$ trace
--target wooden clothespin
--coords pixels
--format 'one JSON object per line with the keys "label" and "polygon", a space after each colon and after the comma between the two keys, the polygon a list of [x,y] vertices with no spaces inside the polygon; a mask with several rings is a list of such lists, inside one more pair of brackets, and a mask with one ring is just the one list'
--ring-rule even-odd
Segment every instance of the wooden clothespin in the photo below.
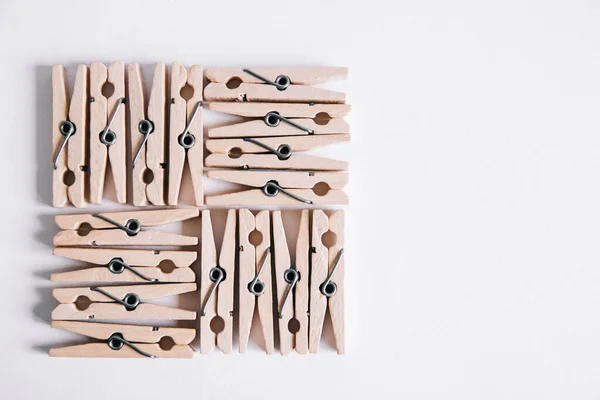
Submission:
{"label": "wooden clothespin", "polygon": [[[186,158],[188,162],[195,199],[195,206],[203,206],[203,189],[202,185],[203,173],[203,116],[202,103],[203,70],[201,65],[194,65],[188,71],[181,65],[173,62],[171,74],[171,87],[169,157],[168,205],[177,205],[180,191],[182,176]],[[189,87],[194,93],[187,99],[181,95]]]}
{"label": "wooden clothespin", "polygon": [[87,120],[88,78],[88,69],[86,65],[78,65],[73,92],[68,102],[65,68],[61,65],[53,65],[52,70],[53,104],[53,125],[52,132],[53,154],[53,207],[65,207],[69,202],[79,209],[87,206],[85,193],[86,185],[86,180],[85,176],[89,169],[86,163]]}
{"label": "wooden clothespin", "polygon": [[[310,319],[309,348],[311,353],[317,353],[321,336],[325,315],[328,308],[331,317],[337,352],[342,355],[345,350],[344,319],[344,261],[343,257],[344,243],[344,215],[342,210],[335,211],[329,218],[322,210],[314,210],[312,221],[312,241],[311,254],[312,260],[310,292]],[[336,238],[336,243],[328,249],[322,242],[323,235],[328,231],[334,233]]]}
{"label": "wooden clothespin", "polygon": [[167,209],[163,210],[139,211],[129,211],[109,213],[57,215],[54,220],[62,230],[56,234],[53,241],[55,246],[99,246],[122,245],[155,246],[189,246],[198,244],[198,238],[194,236],[187,236],[174,233],[145,229],[150,227],[187,220],[199,216],[199,209]]}
{"label": "wooden clothespin", "polygon": [[330,81],[347,79],[347,68],[329,67],[318,67],[316,68],[271,68],[243,69],[206,69],[206,76],[210,83],[205,87],[204,96],[207,101],[277,102],[302,103],[345,103],[345,93],[342,93],[310,86]]}
{"label": "wooden clothespin", "polygon": [[143,80],[139,64],[128,64],[129,103],[131,142],[133,204],[137,206],[144,206],[149,204],[158,205],[165,205],[164,192],[166,161],[165,157],[167,76],[167,69],[165,63],[157,63],[154,69],[154,75],[148,103],[145,102]]}
{"label": "wooden clothespin", "polygon": [[90,203],[99,204],[102,200],[106,175],[107,163],[110,165],[118,203],[126,203],[126,146],[125,106],[126,101],[125,92],[125,71],[123,62],[115,62],[107,68],[103,63],[93,62],[90,66]]}
{"label": "wooden clothespin", "polygon": [[197,259],[197,253],[193,251],[171,251],[116,249],[99,249],[59,247],[53,249],[53,254],[102,266],[82,269],[68,272],[56,273],[51,274],[51,281],[56,282],[195,282],[196,276],[190,265]]}
{"label": "wooden clothespin", "polygon": [[192,320],[196,318],[196,312],[149,303],[145,301],[175,295],[196,291],[197,287],[195,283],[177,283],[173,284],[150,284],[125,286],[58,288],[53,290],[53,296],[61,303],[52,311],[52,320],[90,320],[147,319]]}
{"label": "wooden clothespin", "polygon": [[257,188],[229,194],[207,196],[206,201],[207,205],[247,206],[252,205],[300,205],[304,204],[317,205],[343,205],[348,203],[348,196],[340,189],[347,183],[348,175],[344,173],[285,171],[246,171],[224,170],[213,170],[208,172],[208,177]]}
{"label": "wooden clothespin", "polygon": [[[68,321],[52,321],[51,326],[84,335],[102,341],[98,342],[50,349],[49,355],[53,357],[111,358],[192,358],[193,350],[189,345],[196,335],[195,329],[131,325]],[[164,348],[159,342],[164,338],[171,338],[174,344],[171,348]]]}
{"label": "wooden clothespin", "polygon": [[208,138],[215,138],[281,136],[295,136],[345,134],[349,134],[349,125],[343,118],[350,110],[350,104],[298,104],[276,103],[240,103],[213,102],[207,103],[210,110],[254,119],[240,123],[208,129]]}
{"label": "wooden clothespin", "polygon": [[[218,264],[217,255],[209,210],[203,210],[202,215],[202,252],[200,298],[201,307],[200,314],[200,350],[202,354],[209,354],[214,348],[216,344],[224,353],[228,354],[232,352],[235,266],[236,252],[236,209],[228,210],[224,235]],[[218,329],[217,320],[222,325],[217,334],[213,328],[214,323]]]}
{"label": "wooden clothespin", "polygon": [[[248,209],[239,209],[239,228],[239,347],[239,352],[244,353],[247,347],[251,328],[255,305],[257,305],[259,317],[265,342],[265,350],[268,355],[274,352],[274,342],[272,290],[272,275],[270,237],[270,222],[269,211],[260,211],[255,217]],[[260,241],[250,237],[255,230],[259,233]]]}
{"label": "wooden clothespin", "polygon": [[298,353],[304,354],[308,353],[308,343],[309,267],[308,259],[309,249],[309,238],[308,234],[309,222],[308,216],[309,210],[303,210],[301,220],[296,252],[296,264],[292,265],[280,211],[273,211],[273,234],[275,270],[275,275],[280,345],[281,354],[289,354],[295,347]]}

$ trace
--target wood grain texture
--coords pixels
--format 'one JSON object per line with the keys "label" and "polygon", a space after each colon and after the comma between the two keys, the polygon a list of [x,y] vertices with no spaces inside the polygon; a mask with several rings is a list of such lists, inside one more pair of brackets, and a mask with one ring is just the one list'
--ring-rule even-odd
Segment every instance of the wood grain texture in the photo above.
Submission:
{"label": "wood grain texture", "polygon": [[[59,273],[52,273],[50,279],[53,282],[123,282],[125,283],[130,282],[147,283],[148,281],[128,269],[124,269],[121,273],[113,273],[106,267],[95,267]],[[148,278],[157,280],[157,282],[195,282],[196,276],[193,270],[187,267],[174,269],[172,272],[166,273],[157,267],[135,267],[136,271]]]}
{"label": "wood grain texture", "polygon": [[[304,137],[310,136],[307,132],[281,120],[277,126],[269,126],[262,120],[254,120],[235,124],[208,129],[208,137],[213,138],[247,137],[278,136],[295,135]],[[348,123],[342,118],[335,118],[330,120],[325,125],[317,124],[313,119],[290,119],[290,120],[306,129],[313,131],[313,135],[348,134],[350,131]]]}
{"label": "wood grain texture", "polygon": [[102,95],[102,88],[108,78],[108,70],[104,64],[97,62],[93,62],[90,66],[90,105],[89,109],[90,119],[90,140],[89,144],[90,158],[89,175],[90,197],[89,199],[91,204],[100,204],[103,196],[104,185],[106,173],[107,159],[107,147],[100,140],[100,135],[107,123],[108,113],[108,99]]}
{"label": "wood grain texture", "polygon": [[308,346],[309,328],[309,274],[310,234],[310,211],[307,209],[302,210],[296,246],[296,254],[295,258],[296,268],[300,274],[300,278],[296,285],[294,296],[295,304],[295,317],[299,323],[299,330],[295,336],[296,351],[301,354],[307,354],[309,350]]}
{"label": "wood grain texture", "polygon": [[[344,354],[345,350],[345,325],[344,288],[344,256],[342,256],[334,275],[332,277],[332,281],[336,283],[337,289],[336,294],[328,298],[328,307],[331,317],[336,347],[338,354]],[[329,230],[336,235],[336,243],[328,249],[329,269],[329,273],[333,267],[340,250],[344,248],[344,210],[336,210],[329,218]]]}
{"label": "wood grain texture", "polygon": [[52,250],[54,255],[101,265],[106,265],[114,258],[119,258],[129,265],[133,266],[148,267],[158,266],[163,261],[171,261],[177,267],[189,267],[197,258],[197,253],[194,251],[177,251],[155,250],[119,249],[97,249],[75,248],[59,247]]}
{"label": "wood grain texture", "polygon": [[[177,295],[194,291],[198,288],[195,283],[183,283],[179,284],[158,284],[136,285],[114,286],[100,286],[99,288],[116,297],[122,299],[129,293],[134,293],[138,295],[142,301],[151,300],[163,297]],[[63,304],[75,302],[79,296],[84,296],[88,298],[93,302],[113,302],[114,300],[99,292],[94,290],[90,287],[75,287],[71,288],[57,288],[53,290],[53,297],[58,301]]]}
{"label": "wood grain texture", "polygon": [[313,210],[312,219],[312,230],[311,234],[312,252],[311,256],[310,301],[309,344],[310,353],[317,353],[321,337],[323,325],[327,308],[327,299],[320,291],[320,285],[326,280],[328,272],[328,250],[322,242],[322,237],[328,230],[328,216],[321,210]]}
{"label": "wood grain texture", "polygon": [[[233,206],[249,206],[272,205],[302,205],[302,203],[289,196],[280,193],[273,197],[266,196],[261,189],[254,189],[235,193],[221,195],[207,196],[206,201],[206,205]],[[310,189],[287,189],[287,191],[305,199],[312,201],[312,205],[343,205],[348,204],[348,197],[342,190],[330,190],[326,195],[322,196],[317,195]]]}
{"label": "wood grain texture", "polygon": [[81,236],[74,230],[66,230],[60,231],[53,237],[53,244],[56,246],[90,246],[94,247],[99,246],[192,246],[198,244],[198,236],[188,236],[174,233],[155,230],[142,230],[134,236],[129,236],[125,231],[115,228],[116,229],[98,230],[93,230],[85,236]]}
{"label": "wood grain texture", "polygon": [[[199,209],[163,209],[161,210],[125,211],[121,212],[99,213],[99,214],[117,222],[124,225],[129,219],[136,219],[141,223],[143,227],[154,226],[183,221],[199,216]],[[115,228],[115,226],[108,222],[93,216],[93,214],[70,214],[66,215],[55,215],[55,223],[62,229],[78,229],[82,223],[88,223],[92,228],[98,229]]]}
{"label": "wood grain texture", "polygon": [[283,223],[281,216],[281,211],[274,211],[272,216],[274,257],[277,307],[279,314],[277,318],[279,328],[280,348],[281,354],[286,355],[290,353],[294,348],[294,336],[288,328],[289,321],[294,317],[294,298],[293,291],[289,294],[287,300],[284,305],[284,299],[286,294],[290,289],[290,285],[286,282],[284,278],[286,270],[291,267],[291,263],[289,251]]}
{"label": "wood grain texture", "polygon": [[[115,133],[117,138],[114,144],[108,147],[108,160],[110,163],[114,186],[118,203],[125,204],[127,201],[127,188],[126,179],[127,175],[126,160],[127,147],[126,124],[125,120],[127,104],[122,104],[117,111],[110,129]],[[114,90],[111,96],[107,98],[107,118],[109,118],[122,100],[126,98],[125,77],[125,69],[123,61],[118,61],[111,64],[108,69],[107,81],[113,85]]]}
{"label": "wood grain texture", "polygon": [[[187,150],[187,156],[196,206],[201,206],[204,204],[203,185],[203,164],[204,153],[203,138],[204,134],[203,129],[203,108],[200,107],[194,120],[190,127],[190,133],[194,135],[195,139],[195,145]],[[187,82],[193,89],[193,95],[191,99],[187,101],[187,119],[189,121],[198,103],[202,101],[203,75],[203,68],[199,65],[195,65],[190,68],[188,76]]]}
{"label": "wood grain texture", "polygon": [[280,160],[275,154],[243,154],[237,158],[232,158],[225,154],[211,154],[206,157],[206,165],[209,167],[238,168],[294,170],[317,171],[345,171],[349,168],[347,161],[336,160],[318,156],[306,155],[294,153],[287,160]]}
{"label": "wood grain texture", "polygon": [[69,108],[69,120],[76,126],[76,133],[69,139],[67,147],[67,166],[69,170],[73,172],[75,178],[73,184],[67,189],[70,202],[77,208],[83,208],[87,207],[86,194],[86,182],[87,174],[86,169],[87,117],[88,95],[88,69],[86,65],[78,65],[73,91]]}
{"label": "wood grain texture", "polygon": [[[113,350],[105,343],[90,343],[86,344],[57,348],[51,348],[48,354],[52,357],[98,358],[146,358],[146,357],[127,346],[123,346],[120,350]],[[174,346],[169,350],[163,350],[157,343],[150,344],[142,343],[135,346],[145,352],[153,355],[158,358],[192,358],[194,353],[191,347],[187,345],[178,345]]]}
{"label": "wood grain texture", "polygon": [[213,229],[209,210],[202,210],[202,229],[201,252],[200,300],[200,305],[205,307],[204,315],[200,314],[200,352],[203,354],[209,354],[215,348],[216,337],[215,333],[211,330],[210,325],[211,321],[216,315],[217,293],[214,293],[209,300],[208,296],[214,284],[210,279],[210,272],[217,264],[217,255],[213,232]]}
{"label": "wood grain texture", "polygon": [[292,118],[315,118],[318,114],[322,113],[326,115],[330,118],[336,118],[343,117],[349,113],[351,108],[349,104],[312,104],[274,103],[249,103],[211,102],[206,104],[209,110],[245,117],[263,117],[270,112],[276,112],[285,117]]}
{"label": "wood grain texture", "polygon": [[[52,159],[54,160],[64,139],[60,131],[60,124],[68,119],[68,107],[66,75],[63,65],[53,65],[52,70]],[[56,166],[53,172],[53,207],[63,207],[67,206],[68,202],[67,186],[64,184],[63,177],[68,170],[67,165],[67,160],[68,148],[66,148],[56,162]]]}
{"label": "wood grain texture", "polygon": [[266,258],[265,264],[259,278],[264,284],[264,293],[257,298],[258,312],[265,342],[265,350],[268,355],[274,353],[274,337],[273,314],[273,293],[272,278],[273,274],[272,259],[272,252],[267,252],[271,245],[270,222],[270,211],[264,210],[258,213],[255,218],[256,224],[256,230],[262,234],[262,242],[256,246],[256,271],[258,274],[261,262]]}
{"label": "wood grain texture", "polygon": [[226,278],[219,287],[218,292],[217,314],[224,320],[224,328],[221,332],[217,334],[217,345],[224,353],[228,354],[232,352],[233,342],[233,325],[235,274],[236,248],[236,209],[228,210],[224,235],[219,258],[219,263],[225,272]]}
{"label": "wood grain texture", "polygon": [[[311,85],[333,81],[347,79],[348,73],[348,69],[345,67],[274,67],[270,68],[250,68],[252,72],[272,81],[274,81],[280,75],[287,75],[293,85]],[[225,83],[234,78],[239,78],[242,82],[249,83],[265,84],[264,82],[256,77],[243,71],[243,69],[233,68],[211,68],[206,70],[206,77],[209,81]]]}
{"label": "wood grain texture", "polygon": [[168,337],[172,338],[175,344],[189,344],[194,338],[196,334],[196,330],[192,328],[180,328],[149,326],[88,322],[64,321],[51,321],[51,327],[66,330],[100,340],[105,340],[115,333],[121,333],[126,340],[141,343],[158,343],[163,337]]}
{"label": "wood grain texture", "polygon": [[[132,161],[138,149],[142,144],[144,137],[139,131],[138,124],[146,118],[146,105],[144,93],[144,88],[141,70],[139,64],[129,64],[127,68],[128,92],[128,105],[130,128],[129,126],[130,138],[130,156]],[[144,183],[143,176],[146,169],[146,152],[143,148],[137,157],[136,162],[132,167],[132,201],[135,206],[144,206],[149,204],[146,194],[146,184]]]}
{"label": "wood grain texture", "polygon": [[220,101],[277,102],[300,103],[345,103],[346,95],[347,94],[309,86],[291,85],[286,89],[282,91],[278,90],[275,86],[263,84],[253,84],[243,83],[238,87],[234,89],[230,89],[223,83],[209,83],[204,90],[204,96],[207,101]]}
{"label": "wood grain texture", "polygon": [[59,304],[52,312],[52,319],[59,320],[122,320],[147,319],[184,320],[192,320],[196,319],[196,312],[147,303],[143,303],[137,306],[136,310],[128,310],[122,305],[115,303],[91,303],[85,310],[79,310],[75,304]]}
{"label": "wood grain texture", "polygon": [[[266,137],[259,140],[262,143],[276,149],[280,146],[285,144],[290,146],[294,152],[310,150],[337,143],[350,142],[350,134],[334,134],[332,135],[318,135],[296,136]],[[268,151],[263,147],[243,139],[208,139],[206,142],[206,147],[209,152],[227,154],[233,149],[239,149],[243,154],[254,153],[267,153]]]}
{"label": "wood grain texture", "polygon": [[219,179],[234,183],[255,187],[262,187],[268,182],[272,180],[276,181],[282,186],[288,188],[299,188],[310,189],[319,183],[326,183],[332,189],[342,189],[348,183],[348,173],[344,172],[319,172],[297,171],[252,171],[230,170],[212,170],[207,173],[208,178]]}
{"label": "wood grain texture", "polygon": [[239,306],[239,322],[238,326],[239,334],[239,353],[245,353],[248,343],[251,327],[255,304],[255,297],[248,289],[248,285],[255,276],[256,255],[254,246],[250,243],[249,238],[250,233],[255,229],[255,217],[248,209],[241,209],[238,211],[239,235],[238,241],[239,245],[239,284],[238,288]]}
{"label": "wood grain texture", "polygon": [[167,66],[163,63],[157,63],[155,66],[152,84],[147,109],[147,116],[149,120],[153,122],[154,130],[148,139],[146,146],[146,165],[149,170],[152,171],[153,179],[146,187],[146,195],[148,200],[155,205],[164,205],[165,201],[166,155],[166,144],[167,132],[166,128],[167,116],[166,112],[167,96]]}

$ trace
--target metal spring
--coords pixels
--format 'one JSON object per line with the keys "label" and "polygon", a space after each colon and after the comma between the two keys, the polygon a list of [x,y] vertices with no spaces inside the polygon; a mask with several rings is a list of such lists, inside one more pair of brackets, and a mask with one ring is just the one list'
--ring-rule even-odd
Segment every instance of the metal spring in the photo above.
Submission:
{"label": "metal spring", "polygon": [[140,222],[136,219],[130,219],[123,225],[107,217],[100,214],[92,214],[92,216],[100,219],[111,224],[120,229],[124,231],[130,236],[134,236],[141,230],[142,226]]}
{"label": "metal spring", "polygon": [[265,149],[269,152],[276,155],[279,160],[286,160],[290,158],[292,154],[292,149],[290,145],[284,144],[279,145],[277,149],[274,148],[255,139],[251,138],[243,138],[244,141],[252,143]]}
{"label": "metal spring", "polygon": [[110,129],[121,105],[125,103],[125,97],[119,98],[106,126],[99,136],[100,141],[107,146],[110,146],[116,142],[117,138],[116,132],[110,131]]}
{"label": "metal spring", "polygon": [[265,124],[271,127],[276,127],[282,121],[305,132],[310,135],[314,134],[314,130],[310,129],[298,124],[292,120],[282,116],[278,112],[271,111],[265,115],[264,120]]}
{"label": "metal spring", "polygon": [[60,123],[59,128],[60,133],[64,136],[58,151],[53,161],[53,165],[55,170],[57,169],[57,163],[68,141],[76,132],[76,128],[74,124],[70,121],[67,120]]}
{"label": "metal spring", "polygon": [[278,75],[274,82],[248,69],[243,69],[244,72],[249,74],[259,79],[265,83],[275,86],[278,90],[282,91],[286,89],[292,83],[289,77],[285,75]]}
{"label": "metal spring", "polygon": [[296,284],[300,280],[300,275],[297,270],[293,268],[285,269],[283,277],[286,283],[288,283],[288,287],[286,292],[281,306],[279,310],[278,309],[278,313],[280,320],[282,317],[282,312],[285,305]]}
{"label": "metal spring", "polygon": [[322,294],[327,297],[331,297],[335,295],[337,291],[337,286],[334,281],[332,283],[332,278],[338,266],[344,251],[344,248],[341,248],[334,262],[334,265],[331,271],[328,275],[326,280],[320,285],[319,289]]}
{"label": "metal spring", "polygon": [[119,350],[125,345],[126,345],[138,353],[146,357],[151,358],[155,358],[157,357],[142,350],[138,347],[132,343],[125,339],[121,333],[113,333],[107,341],[108,346],[113,350]]}
{"label": "metal spring", "polygon": [[143,279],[150,282],[158,282],[158,279],[151,278],[147,277],[138,271],[134,268],[127,264],[120,258],[113,258],[107,265],[107,267],[111,273],[116,274],[120,274],[126,269]]}
{"label": "metal spring", "polygon": [[134,157],[132,163],[132,168],[134,168],[137,159],[142,149],[146,144],[150,134],[154,131],[154,123],[148,119],[144,119],[139,122],[138,127],[138,131],[144,136],[143,140],[140,145],[137,149]]}
{"label": "metal spring", "polygon": [[195,107],[191,117],[188,122],[183,132],[179,135],[178,140],[179,145],[185,149],[188,149],[194,146],[195,142],[195,136],[188,132],[198,112],[202,108],[203,102],[199,100]]}
{"label": "metal spring", "polygon": [[265,289],[265,285],[264,282],[260,281],[259,278],[260,275],[263,270],[271,251],[270,247],[267,247],[262,261],[259,269],[254,278],[248,285],[248,290],[257,297],[263,294]]}
{"label": "metal spring", "polygon": [[123,299],[118,298],[98,287],[93,287],[89,290],[98,292],[108,297],[119,304],[123,305],[127,311],[134,311],[141,302],[141,301],[138,295],[134,293],[129,293],[125,295]]}
{"label": "metal spring", "polygon": [[310,200],[301,198],[281,187],[276,181],[272,180],[265,184],[262,188],[264,194],[269,197],[274,197],[280,192],[281,192],[290,197],[300,202],[307,204],[311,204],[314,203]]}
{"label": "metal spring", "polygon": [[210,291],[203,304],[200,311],[201,316],[205,316],[205,312],[208,302],[213,295],[217,288],[220,283],[226,279],[226,274],[224,270],[219,266],[214,266],[209,272],[209,279],[214,283],[211,287]]}

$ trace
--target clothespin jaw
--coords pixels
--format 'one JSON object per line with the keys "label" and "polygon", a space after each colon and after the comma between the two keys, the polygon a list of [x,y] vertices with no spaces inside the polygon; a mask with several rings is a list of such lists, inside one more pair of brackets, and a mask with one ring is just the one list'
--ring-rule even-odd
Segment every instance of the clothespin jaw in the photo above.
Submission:
{"label": "clothespin jaw", "polygon": [[347,68],[324,67],[322,68],[269,68],[247,69],[206,69],[206,76],[210,83],[205,87],[204,96],[209,101],[274,102],[303,103],[345,103],[345,94],[324,89],[307,86],[334,80],[347,79]]}
{"label": "clothespin jaw", "polygon": [[110,163],[118,203],[126,203],[126,152],[125,107],[126,100],[125,95],[125,71],[123,62],[115,62],[107,68],[103,63],[93,62],[90,66],[90,203],[99,204],[102,200],[106,174],[107,164]]}
{"label": "clothespin jaw", "polygon": [[65,207],[69,202],[79,209],[88,206],[85,195],[86,183],[85,175],[89,171],[85,159],[86,153],[87,131],[87,102],[88,80],[88,68],[84,65],[78,66],[72,95],[69,102],[67,91],[65,68],[61,65],[53,65],[52,70],[53,102],[52,147],[53,151],[53,206],[58,207]]}
{"label": "clothespin jaw", "polygon": [[55,217],[56,222],[62,230],[54,236],[54,246],[100,246],[123,245],[152,246],[189,246],[198,244],[198,238],[194,236],[187,236],[174,233],[155,230],[147,228],[159,225],[182,221],[197,217],[200,212],[196,209],[167,209],[163,210],[137,211],[72,215],[59,215]]}
{"label": "clothespin jaw", "polygon": [[87,320],[152,319],[192,320],[196,318],[196,312],[146,303],[146,301],[163,297],[196,291],[196,283],[178,283],[176,284],[152,284],[128,286],[83,287],[75,288],[64,288],[54,289],[53,296],[61,303],[52,311],[52,320]]}
{"label": "clothespin jaw", "polygon": [[[344,215],[342,210],[335,211],[329,218],[322,210],[314,210],[312,218],[311,246],[311,255],[312,261],[310,291],[310,316],[309,347],[310,353],[317,353],[321,336],[326,311],[329,309],[332,321],[336,347],[339,354],[343,354],[345,349],[344,332],[344,262],[343,258],[344,238]],[[333,233],[335,237],[335,243],[328,243],[332,247],[327,248],[323,242],[323,237],[328,231]]]}
{"label": "clothespin jaw", "polygon": [[[203,70],[201,65],[194,65],[187,71],[181,64],[173,63],[171,74],[170,111],[169,168],[168,205],[177,205],[179,197],[184,166],[187,158],[190,171],[196,206],[203,206],[203,189],[202,185],[203,171],[203,123],[202,96]],[[188,94],[189,90],[193,92],[190,97]],[[187,99],[183,97],[182,92],[186,95]]]}
{"label": "clothespin jaw", "polygon": [[[195,336],[195,329],[131,325],[68,321],[52,321],[51,327],[66,330],[84,335],[102,341],[100,342],[50,349],[49,355],[54,357],[118,358],[192,358],[193,351],[189,344]],[[171,347],[162,344],[163,338],[170,338],[175,344]]]}
{"label": "clothespin jaw", "polygon": [[269,211],[261,211],[255,217],[248,209],[240,209],[238,218],[239,228],[239,301],[239,331],[240,353],[244,353],[247,347],[251,327],[255,304],[258,308],[258,313],[265,342],[265,350],[268,355],[274,352],[274,337],[272,307],[272,292],[271,275],[272,277],[270,238],[270,222]]}
{"label": "clothespin jaw", "polygon": [[128,64],[129,106],[130,119],[132,172],[133,200],[133,205],[142,206],[150,204],[157,205],[164,205],[164,188],[166,163],[165,156],[166,121],[167,69],[165,63],[156,63],[150,94],[147,104],[145,100],[142,76],[139,64]]}
{"label": "clothespin jaw", "polygon": [[183,282],[195,282],[195,272],[189,267],[196,259],[198,254],[194,251],[169,251],[147,250],[113,249],[99,249],[58,247],[53,250],[54,255],[61,256],[102,266],[51,274],[51,281],[56,282]]}
{"label": "clothespin jaw", "polygon": [[206,201],[207,205],[225,205],[234,206],[267,205],[343,205],[348,203],[348,196],[340,189],[347,181],[347,174],[311,172],[281,171],[244,171],[214,170],[208,172],[208,177],[259,188],[234,193],[211,196],[207,196]]}
{"label": "clothespin jaw", "polygon": [[[202,254],[201,279],[200,342],[200,349],[203,354],[207,354],[214,350],[215,342],[223,352],[227,354],[232,352],[233,332],[234,284],[236,244],[236,210],[229,210],[227,217],[223,241],[218,263],[209,209],[204,211],[202,213]],[[213,326],[219,325],[220,330],[216,334]]]}

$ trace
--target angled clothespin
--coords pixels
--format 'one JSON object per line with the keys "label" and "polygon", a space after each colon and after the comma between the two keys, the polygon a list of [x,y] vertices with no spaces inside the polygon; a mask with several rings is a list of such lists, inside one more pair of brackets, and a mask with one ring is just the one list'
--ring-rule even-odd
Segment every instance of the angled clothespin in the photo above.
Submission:
{"label": "angled clothespin", "polygon": [[[125,74],[123,62],[115,62],[107,68],[103,63],[93,62],[90,66],[90,203],[99,204],[102,200],[106,175],[107,163],[110,165],[118,203],[126,203],[126,152],[125,101]],[[108,88],[112,88],[112,94]]]}
{"label": "angled clothespin", "polygon": [[[265,350],[268,355],[274,352],[274,342],[272,290],[272,275],[270,237],[270,222],[269,211],[260,211],[255,217],[248,209],[239,209],[239,228],[239,351],[243,354],[246,350],[250,333],[255,306],[257,304],[259,317],[265,342]],[[260,234],[260,242],[250,237],[255,230]]]}
{"label": "angled clothespin", "polygon": [[[170,114],[169,165],[168,195],[167,204],[172,205],[177,205],[181,186],[181,182],[186,158],[188,162],[195,199],[195,206],[203,206],[203,190],[202,186],[203,172],[203,116],[202,103],[203,70],[201,65],[194,65],[188,71],[181,65],[173,62],[171,74]],[[184,88],[190,88],[194,92],[189,99],[183,97]]]}
{"label": "angled clothespin", "polygon": [[83,320],[152,319],[187,320],[192,320],[196,318],[196,312],[154,304],[145,301],[175,295],[196,291],[197,287],[195,283],[176,283],[174,284],[150,284],[125,286],[58,288],[53,290],[53,296],[61,303],[52,311],[52,320]]}
{"label": "angled clothespin", "polygon": [[128,104],[130,116],[131,145],[133,200],[133,204],[137,206],[144,206],[149,204],[158,205],[165,205],[164,190],[166,164],[165,157],[167,77],[167,69],[165,63],[157,63],[154,69],[154,75],[147,105],[145,101],[143,80],[139,64],[128,64],[128,83],[129,89]]}
{"label": "angled clothespin", "polygon": [[[328,308],[331,317],[337,352],[342,355],[345,349],[344,330],[344,262],[343,256],[344,244],[344,215],[342,210],[335,211],[329,218],[322,210],[314,210],[312,221],[312,242],[311,255],[312,259],[310,293],[310,317],[309,348],[311,353],[317,353],[321,336],[325,315]],[[328,231],[335,233],[336,243],[328,249],[322,242],[322,237]]]}
{"label": "angled clothespin", "polygon": [[208,138],[215,138],[281,136],[295,136],[345,134],[349,134],[349,125],[343,118],[350,110],[350,105],[344,104],[299,104],[277,103],[240,103],[212,102],[208,104],[208,109],[229,114],[253,118],[252,120],[240,123],[208,129]]}
{"label": "angled clothespin", "polygon": [[236,209],[228,210],[224,235],[218,263],[210,214],[210,210],[203,210],[202,215],[202,247],[200,299],[200,350],[202,354],[209,354],[214,348],[216,344],[225,354],[232,353],[233,328],[234,290],[234,281],[236,250]]}
{"label": "angled clothespin", "polygon": [[[97,342],[50,349],[49,355],[53,357],[113,358],[136,358],[140,357],[155,358],[193,358],[193,349],[188,345],[195,338],[195,329],[115,324],[91,322],[63,321],[52,321],[51,327],[66,330],[100,340]],[[172,347],[166,348],[160,343],[163,338],[171,338],[174,343]]]}
{"label": "angled clothespin", "polygon": [[163,210],[139,211],[128,211],[109,213],[58,215],[55,218],[56,223],[62,230],[56,234],[53,241],[55,246],[99,246],[122,245],[155,246],[189,246],[198,244],[198,238],[194,236],[189,236],[168,232],[145,229],[149,227],[183,221],[199,216],[199,209],[165,209]]}
{"label": "angled clothespin", "polygon": [[347,79],[347,68],[329,67],[318,67],[316,68],[271,68],[243,69],[206,69],[206,76],[210,83],[205,87],[204,96],[207,101],[275,102],[306,103],[345,103],[345,93],[342,93],[310,86],[330,81]]}
{"label": "angled clothespin", "polygon": [[53,125],[52,129],[53,157],[53,206],[58,207],[65,207],[69,202],[79,209],[87,206],[85,191],[85,175],[88,170],[86,163],[87,122],[88,76],[88,68],[84,65],[78,65],[73,91],[69,102],[64,66],[55,64],[52,68],[53,103]]}
{"label": "angled clothespin", "polygon": [[55,273],[51,274],[51,281],[56,282],[195,282],[195,272],[189,267],[197,259],[197,253],[193,251],[171,251],[116,249],[101,249],[56,247],[52,254],[103,266],[81,269],[69,272]]}
{"label": "angled clothespin", "polygon": [[347,173],[284,171],[246,171],[224,170],[213,170],[208,172],[208,177],[258,188],[227,194],[207,196],[206,205],[227,205],[231,206],[240,205],[300,205],[304,204],[317,205],[343,205],[348,203],[348,197],[341,189],[347,182],[348,177]]}

